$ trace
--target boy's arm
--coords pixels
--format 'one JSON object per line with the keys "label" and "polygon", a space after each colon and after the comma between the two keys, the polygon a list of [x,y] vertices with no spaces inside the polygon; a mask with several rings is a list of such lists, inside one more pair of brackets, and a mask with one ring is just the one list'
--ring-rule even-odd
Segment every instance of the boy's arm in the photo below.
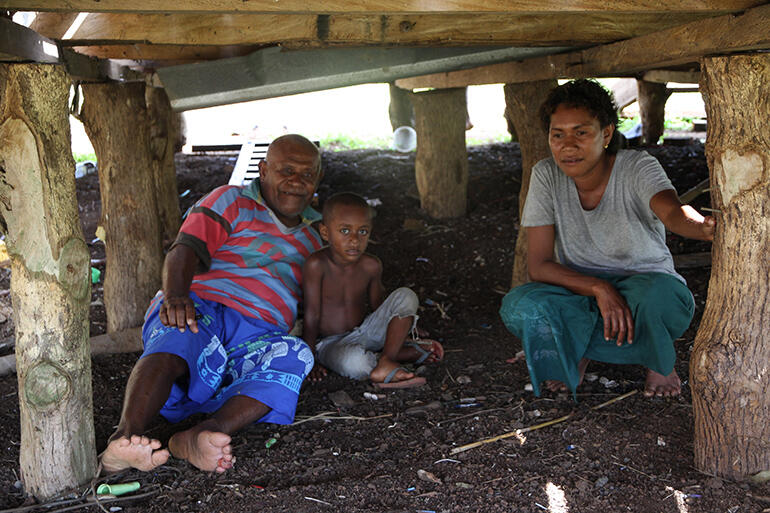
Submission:
{"label": "boy's arm", "polygon": [[370,307],[373,312],[375,310],[381,305],[385,298],[384,297],[385,289],[382,280],[382,263],[378,258],[372,255],[367,255],[368,257],[365,264],[366,265],[365,269],[369,276],[368,298]]}

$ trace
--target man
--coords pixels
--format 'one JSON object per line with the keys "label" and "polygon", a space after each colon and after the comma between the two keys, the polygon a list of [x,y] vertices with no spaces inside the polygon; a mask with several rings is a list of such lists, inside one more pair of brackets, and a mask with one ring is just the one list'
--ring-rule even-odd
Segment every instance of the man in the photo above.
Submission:
{"label": "man", "polygon": [[[294,322],[301,293],[301,270],[306,256],[321,247],[321,239],[309,225],[320,216],[308,207],[321,177],[319,149],[311,142],[300,135],[285,135],[273,141],[260,165],[260,178],[247,187],[221,186],[200,200],[189,212],[164,263],[162,289],[150,304],[143,329],[144,352],[129,376],[120,422],[99,460],[107,473],[131,467],[146,471],[166,462],[170,454],[188,461],[201,470],[223,472],[234,464],[229,435],[256,421],[291,424],[301,383],[313,367],[313,354],[301,339],[287,335]],[[142,434],[158,412],[173,423],[199,412],[213,414],[192,428],[172,435],[168,449],[161,449],[161,443]]]}

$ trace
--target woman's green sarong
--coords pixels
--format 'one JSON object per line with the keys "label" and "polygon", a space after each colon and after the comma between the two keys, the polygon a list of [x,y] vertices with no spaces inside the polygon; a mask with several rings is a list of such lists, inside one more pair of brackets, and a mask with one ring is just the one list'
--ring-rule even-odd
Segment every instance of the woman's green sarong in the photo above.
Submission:
{"label": "woman's green sarong", "polygon": [[599,276],[611,283],[626,300],[633,316],[635,333],[633,343],[617,346],[616,341],[605,341],[603,321],[595,298],[579,295],[559,286],[533,282],[512,289],[503,299],[500,315],[508,329],[522,340],[534,393],[540,396],[540,384],[547,380],[557,380],[565,383],[574,395],[580,379],[578,364],[582,358],[610,363],[625,364],[639,364],[665,376],[672,372],[676,356],[673,343],[688,327],[694,312],[694,300],[686,285],[674,276],[662,273],[643,273],[629,276]]}

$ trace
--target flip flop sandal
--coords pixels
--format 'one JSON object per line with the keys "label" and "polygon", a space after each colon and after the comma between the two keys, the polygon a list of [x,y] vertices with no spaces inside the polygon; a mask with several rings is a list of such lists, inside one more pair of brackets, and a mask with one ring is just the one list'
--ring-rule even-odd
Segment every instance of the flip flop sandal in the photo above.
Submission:
{"label": "flip flop sandal", "polygon": [[409,372],[408,370],[402,367],[396,367],[388,374],[382,383],[373,383],[374,388],[385,389],[410,388],[424,385],[427,380],[423,377],[417,376],[404,380],[394,382],[392,381],[398,371],[401,370],[405,372]]}
{"label": "flip flop sandal", "polygon": [[424,339],[422,340],[406,341],[403,345],[416,349],[420,353],[420,357],[413,363],[416,365],[420,365],[432,355],[436,355],[438,360],[440,361],[440,358],[432,350],[428,351],[421,346],[429,343],[432,349],[434,342],[439,343],[429,339]]}

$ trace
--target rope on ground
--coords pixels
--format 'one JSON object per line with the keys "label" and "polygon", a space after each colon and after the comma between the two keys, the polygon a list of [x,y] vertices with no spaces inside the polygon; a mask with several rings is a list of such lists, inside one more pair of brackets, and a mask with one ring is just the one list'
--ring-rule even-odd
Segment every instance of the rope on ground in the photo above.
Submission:
{"label": "rope on ground", "polygon": [[[475,448],[485,444],[495,442],[507,438],[553,425],[563,422],[574,416],[574,412],[567,415],[529,427],[502,434],[491,438],[481,440],[452,449],[449,454],[455,454]],[[591,410],[597,410],[636,394],[637,390],[632,391],[609,400],[591,408]]]}

